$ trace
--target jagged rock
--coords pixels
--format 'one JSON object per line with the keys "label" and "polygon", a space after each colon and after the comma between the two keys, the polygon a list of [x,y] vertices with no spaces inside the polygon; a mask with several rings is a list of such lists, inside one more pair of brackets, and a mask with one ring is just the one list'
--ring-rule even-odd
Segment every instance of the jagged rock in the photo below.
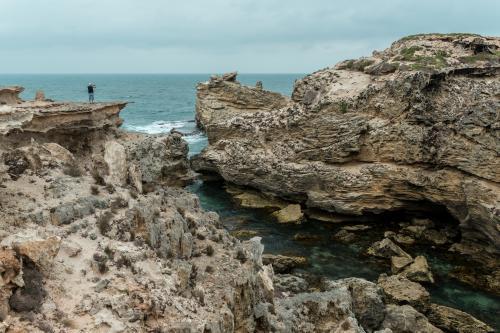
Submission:
{"label": "jagged rock", "polygon": [[341,284],[346,285],[352,297],[352,305],[353,311],[360,325],[366,330],[370,332],[380,327],[380,325],[384,318],[385,314],[385,306],[383,298],[383,293],[380,287],[372,282],[357,278],[350,278],[337,281]]}
{"label": "jagged rock", "polygon": [[7,246],[15,250],[18,254],[29,258],[38,268],[44,272],[49,272],[52,266],[55,257],[59,251],[61,244],[61,238],[57,236],[43,237],[34,230],[24,230],[26,231],[9,236],[1,241],[1,246]]}
{"label": "jagged rock", "polygon": [[368,66],[364,68],[364,72],[371,75],[383,75],[395,72],[398,68],[398,64],[391,63],[384,61],[383,61],[376,64]]}
{"label": "jagged rock", "polygon": [[0,87],[0,105],[4,105],[5,104],[9,105],[13,105],[21,103],[23,101],[19,98],[19,94],[24,91],[24,88],[19,86],[15,86],[11,87]]}
{"label": "jagged rock", "polygon": [[419,284],[411,281],[405,277],[400,275],[393,275],[388,277],[383,273],[378,280],[378,285],[381,287],[389,302],[397,304],[409,304],[418,309],[418,310],[422,310],[426,308],[428,304],[430,296],[426,289]]}
{"label": "jagged rock", "polygon": [[[500,59],[497,54],[477,56],[470,45],[477,36],[432,34],[413,36],[396,41],[386,50],[375,53],[370,59],[380,71],[373,74],[394,71],[395,62],[401,64],[394,72],[376,76],[363,72],[370,65],[365,61],[343,63],[341,67],[320,70],[296,82],[291,101],[272,97],[271,93],[231,82],[203,83],[198,85],[197,106],[197,122],[207,133],[209,144],[193,165],[199,171],[217,173],[229,182],[253,188],[304,204],[306,208],[319,209],[338,214],[358,216],[368,213],[378,213],[403,209],[432,209],[428,203],[444,206],[458,222],[463,238],[476,243],[490,253],[500,254],[500,234],[496,227],[500,222],[498,214],[494,214],[499,198],[500,165],[497,156],[498,139],[490,129],[496,128],[498,102],[493,98],[500,87],[498,66]],[[489,48],[500,47],[499,37],[482,37]],[[285,103],[271,102],[281,100]]]}
{"label": "jagged rock", "polygon": [[282,209],[286,207],[286,204],[282,201],[277,199],[265,197],[261,195],[248,192],[243,192],[245,193],[240,193],[235,195],[234,197],[241,206],[247,208],[255,208],[276,209]]}
{"label": "jagged rock", "polygon": [[180,134],[173,133],[167,136],[151,136],[137,142],[128,143],[127,150],[130,160],[138,166],[142,177],[142,182],[152,184],[158,183],[169,185],[185,185],[192,181],[194,176],[187,161],[188,146]]}
{"label": "jagged rock", "polygon": [[412,245],[415,243],[415,239],[409,236],[401,234],[397,234],[392,237],[392,238],[395,241],[400,244],[408,245]]}
{"label": "jagged rock", "polygon": [[411,256],[394,243],[388,238],[384,238],[383,240],[376,242],[370,246],[367,251],[368,254],[377,257],[390,259],[392,256],[405,257],[411,259]]}
{"label": "jagged rock", "polygon": [[127,158],[125,148],[119,143],[115,141],[107,141],[104,146],[104,159],[108,166],[109,173],[105,180],[108,183],[121,186],[125,185],[127,180],[128,175],[127,172],[128,168],[127,163]]}
{"label": "jagged rock", "polygon": [[430,322],[437,327],[447,332],[454,333],[490,333],[494,332],[494,329],[469,314],[459,310],[445,306],[436,304],[430,304],[429,312],[427,316]]}
{"label": "jagged rock", "polygon": [[278,291],[283,292],[287,292],[298,293],[307,291],[308,285],[307,281],[301,277],[289,274],[276,274],[273,278],[274,288]]}
{"label": "jagged rock", "polygon": [[417,256],[414,260],[409,266],[405,267],[401,274],[410,280],[416,282],[425,282],[434,283],[434,279],[426,259],[424,256]]}
{"label": "jagged rock", "polygon": [[391,271],[394,275],[395,274],[399,273],[401,270],[409,265],[413,262],[412,258],[396,256],[392,256],[394,257],[391,257]]}
{"label": "jagged rock", "polygon": [[397,306],[399,305],[388,304],[387,308],[386,315],[382,325],[383,328],[391,329],[395,333],[443,333],[441,330],[432,325],[424,315],[408,305]]}
{"label": "jagged rock", "polygon": [[264,264],[267,265],[271,264],[273,267],[275,272],[282,274],[288,273],[295,268],[300,267],[307,265],[307,260],[305,257],[295,256],[273,255],[271,254],[264,254],[262,258]]}
{"label": "jagged rock", "polygon": [[136,189],[139,193],[143,193],[142,180],[142,175],[141,171],[137,165],[135,164],[131,164],[128,169],[129,181]]}
{"label": "jagged rock", "polygon": [[439,245],[443,245],[447,243],[448,239],[445,233],[434,229],[429,229],[424,231],[422,235],[424,239],[434,244]]}
{"label": "jagged rock", "polygon": [[280,223],[292,223],[299,224],[302,220],[304,215],[299,204],[292,204],[288,205],[284,208],[277,211],[272,214],[277,220]]}

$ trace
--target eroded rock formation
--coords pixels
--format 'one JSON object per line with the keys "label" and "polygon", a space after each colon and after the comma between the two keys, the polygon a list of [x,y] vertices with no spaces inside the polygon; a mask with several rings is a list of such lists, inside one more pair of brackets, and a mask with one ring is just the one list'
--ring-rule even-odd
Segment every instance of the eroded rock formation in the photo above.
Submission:
{"label": "eroded rock formation", "polygon": [[[354,215],[373,214],[404,209],[428,209],[432,207],[444,207],[460,224],[463,244],[481,244],[484,263],[497,267],[500,250],[500,139],[499,135],[500,95],[500,39],[458,34],[444,35],[412,35],[393,43],[390,48],[369,57],[341,62],[334,67],[320,70],[296,82],[291,100],[265,92],[259,89],[221,80],[202,83],[198,86],[197,118],[207,133],[210,145],[191,163],[199,171],[216,172],[229,182],[258,189],[301,204],[306,207],[341,214]],[[252,113],[241,101],[240,95],[251,98]]]}

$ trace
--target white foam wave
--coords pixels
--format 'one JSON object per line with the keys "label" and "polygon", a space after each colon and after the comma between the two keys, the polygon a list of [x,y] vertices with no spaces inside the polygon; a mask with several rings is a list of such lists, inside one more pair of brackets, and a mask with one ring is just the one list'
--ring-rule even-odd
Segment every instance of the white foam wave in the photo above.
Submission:
{"label": "white foam wave", "polygon": [[170,132],[173,128],[183,128],[189,123],[185,121],[156,121],[150,124],[141,126],[135,125],[125,125],[124,127],[129,130],[139,132],[150,134],[155,134],[166,133]]}

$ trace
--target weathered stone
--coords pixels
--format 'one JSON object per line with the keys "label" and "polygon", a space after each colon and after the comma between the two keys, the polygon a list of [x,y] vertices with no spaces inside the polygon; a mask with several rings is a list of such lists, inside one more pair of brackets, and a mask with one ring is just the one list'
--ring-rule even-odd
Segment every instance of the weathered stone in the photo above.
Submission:
{"label": "weathered stone", "polygon": [[381,241],[375,242],[367,251],[368,254],[373,256],[390,259],[392,256],[405,257],[411,259],[411,256],[394,243],[388,238],[385,238]]}
{"label": "weathered stone", "polygon": [[307,265],[307,260],[305,257],[295,256],[273,255],[271,254],[264,254],[262,258],[264,264],[267,265],[271,264],[273,267],[275,272],[281,274],[288,273],[295,268],[300,267]]}
{"label": "weathered stone", "polygon": [[426,308],[429,302],[430,296],[426,289],[417,283],[409,280],[405,277],[400,275],[393,275],[388,277],[383,274],[378,278],[378,285],[381,287],[389,302],[397,304],[409,304],[418,309],[418,310],[422,310]]}
{"label": "weathered stone", "polygon": [[258,194],[248,192],[244,192],[236,195],[234,197],[242,207],[249,208],[254,208],[277,209],[281,209],[286,207],[286,205],[283,201],[272,198],[268,198]]}
{"label": "weathered stone", "polygon": [[125,185],[128,177],[127,170],[127,158],[126,154],[125,149],[121,144],[115,141],[109,141],[105,143],[104,159],[108,166],[109,173],[105,180],[108,183],[115,185],[121,186]]}
{"label": "weathered stone", "polygon": [[413,259],[406,257],[394,256],[392,257],[391,258],[391,271],[394,275],[395,274],[399,273],[401,270],[409,265],[413,262]]}
{"label": "weathered stone", "polygon": [[441,330],[432,325],[424,315],[408,305],[397,306],[399,305],[388,304],[387,308],[386,315],[382,325],[383,328],[387,328],[392,330],[392,332],[399,333],[443,333]]}
{"label": "weathered stone", "polygon": [[353,241],[356,237],[356,236],[354,233],[346,231],[347,230],[340,230],[340,231],[336,233],[333,237],[333,239],[338,240],[338,241],[348,243]]}
{"label": "weathered stone", "polygon": [[410,280],[416,282],[425,282],[434,283],[434,279],[432,273],[425,257],[423,256],[417,256],[411,264],[405,268],[401,274]]}
{"label": "weathered stone", "polygon": [[[234,82],[201,83],[198,87],[197,121],[200,127],[206,130],[209,145],[197,159],[196,170],[217,173],[227,181],[250,187],[304,204],[306,208],[319,209],[338,214],[358,216],[365,214],[404,209],[427,209],[429,202],[444,206],[458,222],[462,237],[476,243],[490,252],[500,253],[500,234],[496,227],[500,223],[499,216],[493,213],[499,202],[500,165],[497,156],[498,138],[489,130],[496,127],[498,104],[493,98],[499,88],[497,57],[488,62],[477,60],[466,62],[463,58],[474,57],[470,35],[431,35],[414,36],[397,41],[386,50],[376,53],[367,60],[375,61],[373,67],[365,66],[364,61],[343,63],[341,67],[320,70],[296,82],[291,101],[277,105],[269,102],[270,92],[242,86]],[[497,49],[500,45],[498,37],[484,37],[486,43]],[[410,228],[411,236],[418,237],[421,231]],[[439,56],[445,49],[447,57]]]}
{"label": "weathered stone", "polygon": [[12,235],[2,240],[1,245],[4,246],[8,246],[14,249],[17,253],[30,259],[38,268],[44,272],[49,272],[55,257],[59,251],[61,243],[61,238],[56,236],[46,237],[42,237],[34,230],[28,230]]}
{"label": "weathered stone", "polygon": [[493,333],[494,329],[469,314],[459,310],[445,306],[436,304],[430,304],[429,312],[427,316],[430,322],[437,327],[447,332],[454,333]]}
{"label": "weathered stone", "polygon": [[279,223],[292,223],[299,224],[302,220],[304,215],[299,204],[291,204],[280,210],[273,213],[272,215],[276,218]]}

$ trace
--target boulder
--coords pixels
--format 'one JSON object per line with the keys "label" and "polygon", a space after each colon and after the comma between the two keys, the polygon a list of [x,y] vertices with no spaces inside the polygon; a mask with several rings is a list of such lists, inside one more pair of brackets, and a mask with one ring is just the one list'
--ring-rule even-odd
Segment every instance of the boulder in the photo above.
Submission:
{"label": "boulder", "polygon": [[338,232],[332,237],[333,239],[341,242],[348,243],[352,242],[356,237],[356,235],[355,234],[344,229],[343,229]]}
{"label": "boulder", "polygon": [[299,204],[290,204],[284,208],[272,213],[272,215],[276,218],[279,223],[293,223],[297,224],[301,223],[302,219],[303,219],[304,215]]}
{"label": "boulder", "polygon": [[9,236],[3,239],[1,243],[2,246],[7,246],[13,249],[17,253],[30,259],[39,269],[45,273],[50,272],[54,259],[58,253],[61,245],[61,238],[57,236],[53,236],[45,237],[41,235],[36,231],[31,229],[28,229],[21,232]]}
{"label": "boulder", "polygon": [[291,272],[294,268],[301,267],[307,265],[307,260],[305,257],[297,256],[273,255],[271,254],[264,254],[262,257],[263,264],[267,265],[271,264],[275,272],[281,274],[285,274]]}
{"label": "boulder", "polygon": [[389,259],[394,256],[405,257],[411,259],[411,256],[403,250],[397,245],[388,238],[384,238],[383,240],[376,242],[369,247],[367,251],[368,254],[377,257]]}
{"label": "boulder", "polygon": [[401,274],[410,280],[416,282],[423,282],[434,283],[434,279],[426,259],[424,256],[417,256],[412,263],[403,270]]}
{"label": "boulder", "polygon": [[494,329],[483,322],[475,318],[469,314],[459,310],[445,306],[431,303],[427,317],[432,324],[447,332],[454,333],[493,333]]}
{"label": "boulder", "polygon": [[391,271],[394,275],[398,273],[404,268],[411,264],[414,261],[410,258],[406,257],[393,256],[392,258],[391,256]]}
{"label": "boulder", "polygon": [[105,143],[104,158],[108,166],[109,173],[105,180],[107,183],[119,186],[123,186],[126,184],[128,175],[127,158],[126,152],[124,146],[116,141],[109,141]]}
{"label": "boulder", "polygon": [[239,193],[234,196],[234,197],[241,207],[250,208],[277,209],[281,209],[286,207],[286,204],[282,201],[278,199],[270,198],[264,196],[256,193],[247,192]]}
{"label": "boulder", "polygon": [[378,284],[382,289],[387,298],[390,303],[401,304],[409,304],[418,309],[423,310],[428,306],[430,295],[424,287],[417,283],[411,281],[404,276],[398,275],[387,276],[383,273],[378,280]]}
{"label": "boulder", "polygon": [[392,330],[395,333],[444,333],[440,329],[432,325],[426,317],[409,305],[400,305],[389,304],[387,306],[385,318],[381,327]]}

